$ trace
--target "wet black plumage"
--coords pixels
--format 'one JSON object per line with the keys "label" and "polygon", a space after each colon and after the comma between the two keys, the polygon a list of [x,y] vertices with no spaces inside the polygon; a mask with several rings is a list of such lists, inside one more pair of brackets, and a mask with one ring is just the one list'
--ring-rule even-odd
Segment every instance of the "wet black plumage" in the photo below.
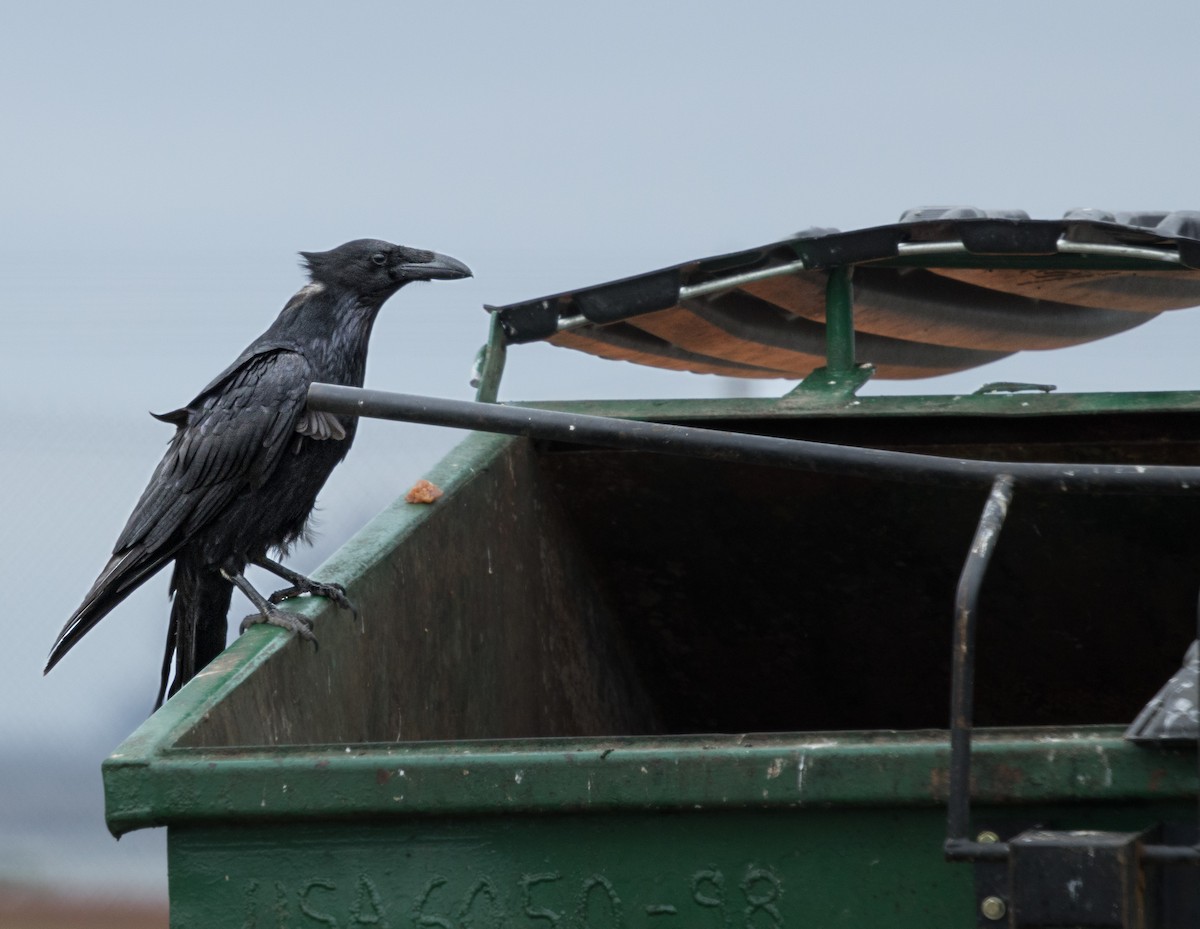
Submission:
{"label": "wet black plumage", "polygon": [[[305,410],[306,390],[314,381],[362,387],[369,339],[375,318],[385,301],[408,282],[467,277],[470,269],[453,258],[374,240],[356,240],[326,252],[302,253],[312,280],[290,299],[272,325],[185,407],[157,417],[176,426],[176,432],[114,548],[113,556],[57,637],[45,670],[49,671],[92,627],[149,577],[173,560],[172,609],[157,706],[164,700],[173,655],[176,670],[168,693],[173,694],[224,648],[232,587],[242,589],[260,611],[246,621],[267,621],[313,636],[304,622],[272,605],[287,596],[314,592],[350,606],[339,587],[315,583],[268,558],[273,550],[283,553],[302,535],[323,484],[351,447],[357,420]],[[264,599],[242,577],[248,563],[263,566],[293,586]]]}

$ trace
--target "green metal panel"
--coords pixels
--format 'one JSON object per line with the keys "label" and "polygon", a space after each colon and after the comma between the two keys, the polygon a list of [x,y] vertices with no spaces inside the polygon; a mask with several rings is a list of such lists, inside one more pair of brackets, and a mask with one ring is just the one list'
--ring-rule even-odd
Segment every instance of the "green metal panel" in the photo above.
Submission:
{"label": "green metal panel", "polygon": [[[685,815],[472,819],[436,825],[410,820],[394,830],[368,824],[352,832],[315,824],[283,836],[278,829],[246,829],[232,851],[228,837],[203,829],[182,831],[171,839],[171,867],[192,875],[184,885],[173,889],[173,924],[217,927],[366,924],[450,929],[461,926],[598,927],[754,927],[866,925],[951,925],[971,910],[970,872],[937,866],[936,855],[913,854],[915,849],[937,847],[937,824],[920,815],[902,812],[883,821],[871,815],[817,812],[798,822],[768,814],[736,813],[702,817]],[[287,840],[288,859],[269,861],[255,850]]]}
{"label": "green metal panel", "polygon": [[[475,817],[433,821],[412,819],[393,824],[241,826],[223,830],[192,826],[171,832],[170,872],[187,876],[172,882],[172,925],[264,929],[287,926],[480,927],[679,929],[781,929],[785,927],[968,927],[974,925],[975,900],[971,868],[940,861],[940,819],[926,812],[910,810],[871,811],[815,810],[799,814],[743,812],[591,816]],[[1104,817],[1110,828],[1142,826],[1145,812],[1129,808]]]}

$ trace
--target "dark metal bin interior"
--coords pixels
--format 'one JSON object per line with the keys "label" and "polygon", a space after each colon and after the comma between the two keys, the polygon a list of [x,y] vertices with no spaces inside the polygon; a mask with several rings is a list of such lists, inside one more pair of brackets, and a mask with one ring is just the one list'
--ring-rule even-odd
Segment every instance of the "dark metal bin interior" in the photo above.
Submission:
{"label": "dark metal bin interior", "polygon": [[[401,502],[367,527],[338,567],[361,611],[360,620],[327,609],[318,616],[319,652],[297,641],[272,656],[190,730],[178,746],[232,746],[682,733],[943,728],[948,714],[950,629],[954,586],[982,504],[982,492],[854,479],[476,435],[442,465],[451,493],[428,509]],[[1193,633],[1200,552],[1200,501],[1184,497],[1016,495],[981,602],[976,722],[983,726],[1126,724],[1173,670]],[[719,428],[978,459],[1199,464],[1198,412],[1126,412],[1116,409],[1084,415],[889,417],[776,416],[704,422]],[[403,522],[406,544],[383,544]]]}

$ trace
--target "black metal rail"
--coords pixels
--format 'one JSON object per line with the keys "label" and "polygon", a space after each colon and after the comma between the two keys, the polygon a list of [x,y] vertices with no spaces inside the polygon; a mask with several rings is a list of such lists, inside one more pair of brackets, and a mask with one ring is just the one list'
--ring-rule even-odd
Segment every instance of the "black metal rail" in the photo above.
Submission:
{"label": "black metal rail", "polygon": [[1014,480],[1009,474],[1000,474],[995,479],[981,515],[956,591],[952,655],[950,799],[948,804],[947,855],[953,843],[956,850],[969,839],[970,758],[974,689],[974,653],[977,603],[984,577],[997,543],[1014,491]]}
{"label": "black metal rail", "polygon": [[644,451],[731,462],[915,483],[989,487],[999,474],[1009,474],[1022,488],[1065,493],[1200,494],[1200,466],[1013,463],[953,458],[736,433],[703,428],[386,392],[315,383],[309,389],[308,404],[312,409],[325,412],[493,432],[556,441]]}

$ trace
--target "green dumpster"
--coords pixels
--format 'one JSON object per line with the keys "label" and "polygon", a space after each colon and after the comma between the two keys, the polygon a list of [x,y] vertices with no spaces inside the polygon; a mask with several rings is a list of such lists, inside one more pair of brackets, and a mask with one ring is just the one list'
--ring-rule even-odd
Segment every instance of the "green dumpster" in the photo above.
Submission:
{"label": "green dumpster", "polygon": [[[432,505],[398,502],[367,525],[322,569],[321,578],[343,583],[359,609],[355,619],[316,599],[292,604],[315,620],[319,651],[274,628],[253,627],[125,742],[103,766],[112,832],[166,826],[173,926],[290,927],[773,929],[780,927],[1142,926],[1181,929],[1200,920],[1200,872],[1193,866],[1199,785],[1194,746],[1132,744],[1122,733],[1176,669],[1195,632],[1200,559],[1200,497],[1190,494],[1024,492],[1018,486],[980,591],[970,666],[974,676],[968,792],[953,799],[950,720],[956,592],[988,488],[917,481],[477,431],[426,476],[446,493]],[[1194,467],[1200,464],[1200,393],[857,397],[857,371],[781,399],[539,404],[549,410],[962,460]],[[971,802],[967,860],[947,860],[947,814],[954,800]]]}

